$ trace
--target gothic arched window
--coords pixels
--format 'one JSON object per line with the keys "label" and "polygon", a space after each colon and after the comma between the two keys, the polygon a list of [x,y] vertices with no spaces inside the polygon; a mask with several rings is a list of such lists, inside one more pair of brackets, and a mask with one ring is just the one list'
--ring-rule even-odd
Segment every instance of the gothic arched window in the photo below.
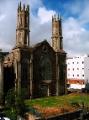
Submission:
{"label": "gothic arched window", "polygon": [[29,66],[29,60],[25,58],[25,59],[22,60],[22,78],[24,81],[23,80],[24,84],[26,82],[28,78]]}
{"label": "gothic arched window", "polygon": [[40,62],[41,75],[41,79],[44,80],[52,80],[52,66],[51,61],[49,57],[45,55],[43,55],[42,57],[41,55]]}

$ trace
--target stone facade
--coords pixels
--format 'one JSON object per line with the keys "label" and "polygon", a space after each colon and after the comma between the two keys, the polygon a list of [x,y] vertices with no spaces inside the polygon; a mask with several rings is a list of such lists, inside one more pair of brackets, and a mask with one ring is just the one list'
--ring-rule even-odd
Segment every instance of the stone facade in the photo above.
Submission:
{"label": "stone facade", "polygon": [[8,52],[4,52],[0,51],[0,104],[2,104],[2,101],[4,93],[3,88],[4,90],[3,79],[3,63],[2,65],[4,57],[5,56],[9,53]]}
{"label": "stone facade", "polygon": [[16,44],[15,46],[9,54],[5,56],[4,60],[2,61],[0,65],[2,65],[3,72],[1,72],[2,75],[0,76],[3,76],[1,80],[3,85],[2,89],[1,89],[5,96],[7,94],[8,90],[14,88],[17,92],[19,95],[22,91],[24,88],[24,90],[23,94],[25,98],[34,98],[48,96],[62,95],[66,93],[66,54],[64,50],[63,49],[62,36],[62,32],[61,19],[58,18],[57,19],[55,15],[52,19],[52,48],[50,45],[46,40],[37,44],[33,47],[28,43],[30,42],[29,35],[29,8],[28,4],[25,8],[25,5],[21,6],[21,2],[18,6],[17,15],[17,20],[16,39]]}

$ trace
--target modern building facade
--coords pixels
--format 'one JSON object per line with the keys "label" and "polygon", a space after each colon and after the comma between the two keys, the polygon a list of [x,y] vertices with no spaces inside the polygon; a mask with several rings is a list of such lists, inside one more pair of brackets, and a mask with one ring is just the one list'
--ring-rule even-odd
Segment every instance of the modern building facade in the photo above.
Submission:
{"label": "modern building facade", "polygon": [[80,82],[81,84],[81,81],[85,81],[83,82],[82,82],[82,86],[84,82],[84,86],[86,82],[89,82],[89,55],[82,55],[84,56],[80,56],[69,58],[68,57],[66,63],[67,61],[67,79],[70,80],[74,80],[72,81],[76,80],[78,82],[79,81],[78,85]]}
{"label": "modern building facade", "polygon": [[22,8],[21,2],[18,6],[17,15],[17,19],[16,38],[16,44],[15,46],[9,54],[4,57],[4,59],[1,64],[2,64],[2,69],[0,72],[2,73],[0,73],[3,78],[1,77],[0,78],[2,82],[2,89],[1,93],[7,94],[8,90],[14,88],[17,92],[19,95],[22,91],[22,89],[25,89],[25,93],[23,93],[25,98],[34,98],[46,96],[62,95],[66,93],[66,53],[63,49],[63,45],[61,19],[58,18],[60,17],[54,16],[52,19],[52,46],[45,40],[42,42],[38,43],[33,47],[31,47],[30,42],[29,31],[30,33],[29,22],[29,17],[30,19],[29,12],[29,5],[25,6],[24,4]]}
{"label": "modern building facade", "polygon": [[87,55],[84,59],[84,73],[85,77],[84,78],[86,81],[87,82],[89,83],[89,55]]}
{"label": "modern building facade", "polygon": [[77,79],[84,79],[84,60],[85,56],[79,56],[77,57],[67,58],[67,79],[72,79],[70,78],[74,79],[72,78]]}

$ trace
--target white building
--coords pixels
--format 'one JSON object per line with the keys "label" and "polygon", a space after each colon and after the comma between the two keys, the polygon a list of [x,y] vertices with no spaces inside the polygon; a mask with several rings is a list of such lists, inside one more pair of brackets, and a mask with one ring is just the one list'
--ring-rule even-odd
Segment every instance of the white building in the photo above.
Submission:
{"label": "white building", "polygon": [[89,83],[89,56],[87,56],[86,58],[85,56],[84,63],[84,75],[85,75],[84,79]]}
{"label": "white building", "polygon": [[72,78],[77,79],[84,79],[85,75],[84,77],[84,60],[85,56],[79,56],[81,57],[77,57],[67,58],[67,79],[74,79]]}
{"label": "white building", "polygon": [[77,80],[75,81],[84,80],[85,82],[89,82],[89,55],[83,55],[85,56],[80,56],[69,58],[68,57],[66,63],[67,61],[67,79],[70,80]]}

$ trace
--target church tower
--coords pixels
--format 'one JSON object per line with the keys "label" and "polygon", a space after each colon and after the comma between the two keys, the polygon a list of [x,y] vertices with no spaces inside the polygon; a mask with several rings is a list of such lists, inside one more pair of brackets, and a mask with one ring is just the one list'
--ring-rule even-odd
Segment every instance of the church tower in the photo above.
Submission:
{"label": "church tower", "polygon": [[52,46],[56,53],[57,52],[58,52],[63,49],[63,45],[62,40],[63,36],[62,38],[62,31],[61,18],[59,18],[59,16],[54,15],[52,18]]}
{"label": "church tower", "polygon": [[17,17],[17,21],[16,36],[16,47],[28,47],[29,45],[29,5],[26,6],[26,8],[24,3],[22,8],[21,3],[21,1],[19,5],[18,3]]}
{"label": "church tower", "polygon": [[62,25],[61,18],[59,18],[59,16],[54,15],[52,18],[52,47],[54,50],[56,54],[55,53],[56,57],[56,95],[59,96],[57,95],[62,95],[66,93],[66,53],[63,49],[63,44],[62,29]]}

